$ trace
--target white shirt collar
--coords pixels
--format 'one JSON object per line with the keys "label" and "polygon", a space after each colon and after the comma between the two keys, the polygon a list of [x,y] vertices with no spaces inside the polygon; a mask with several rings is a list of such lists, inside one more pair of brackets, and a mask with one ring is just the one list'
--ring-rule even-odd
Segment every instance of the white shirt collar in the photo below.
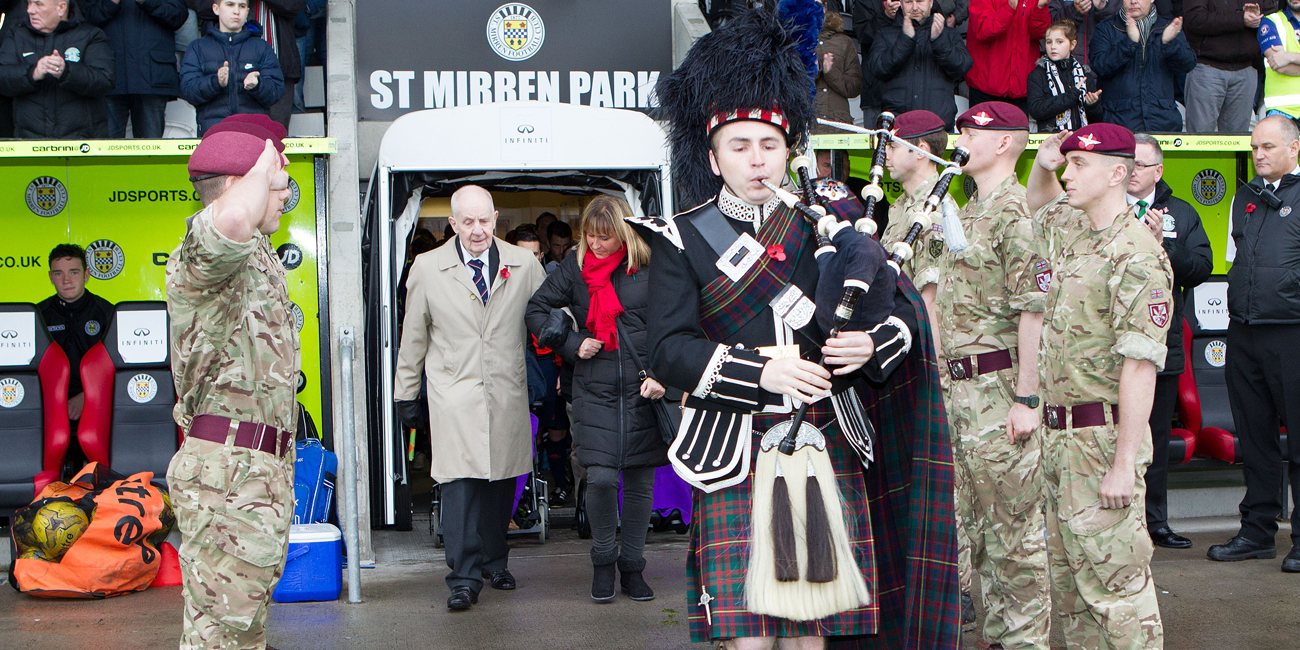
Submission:
{"label": "white shirt collar", "polygon": [[[1281,178],[1275,182],[1266,182],[1265,185],[1268,189],[1272,190],[1276,190],[1280,186]],[[1298,165],[1287,175],[1296,175],[1300,176],[1300,164],[1296,164]]]}
{"label": "white shirt collar", "polygon": [[717,202],[719,209],[727,216],[737,220],[753,223],[756,229],[773,213],[779,203],[779,199],[775,195],[762,205],[753,205],[735,196],[724,186],[719,195]]}
{"label": "white shirt collar", "polygon": [[1140,200],[1145,201],[1148,208],[1152,207],[1154,205],[1156,193],[1154,187],[1150,194],[1140,199],[1129,194],[1126,194],[1126,198],[1129,205],[1134,205]]}
{"label": "white shirt collar", "polygon": [[491,245],[479,255],[472,255],[464,246],[458,245],[457,249],[461,256],[463,262],[468,266],[468,262],[475,259],[480,260],[483,264],[484,272],[490,267],[490,261]]}

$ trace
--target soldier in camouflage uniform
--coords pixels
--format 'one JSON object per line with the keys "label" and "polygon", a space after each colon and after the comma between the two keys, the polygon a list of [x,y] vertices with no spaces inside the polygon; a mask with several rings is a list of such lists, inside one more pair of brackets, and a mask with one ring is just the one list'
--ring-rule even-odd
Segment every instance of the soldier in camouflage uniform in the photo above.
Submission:
{"label": "soldier in camouflage uniform", "polygon": [[[1144,473],[1152,454],[1149,425],[1156,373],[1164,366],[1171,303],[1171,269],[1166,254],[1124,199],[1136,145],[1132,133],[1116,125],[1098,124],[1050,136],[1040,147],[1029,181],[1030,207],[1055,208],[1056,237],[1065,242],[1055,253],[1045,312],[1040,357],[1045,426],[1041,430],[1050,570],[1070,648],[1146,649],[1163,647],[1163,630],[1150,564],[1153,546],[1145,526]],[[1069,216],[1060,207],[1060,185],[1054,173],[1063,165]]]}
{"label": "soldier in camouflage uniform", "polygon": [[[1039,441],[1032,435],[1038,427],[1038,372],[1036,355],[1047,286],[1039,244],[1014,167],[1028,140],[1028,119],[1020,109],[1001,101],[976,105],[956,119],[962,134],[956,144],[972,152],[965,169],[982,189],[958,212],[967,245],[939,257],[936,302],[949,380],[945,391],[957,476],[957,512],[970,544],[972,566],[980,575],[986,613],[983,632],[986,641],[1002,648],[1047,648],[1050,623],[1050,597],[1042,503]],[[1018,365],[1018,350],[1030,351]]]}
{"label": "soldier in camouflage uniform", "polygon": [[298,339],[287,294],[286,273],[268,239],[279,228],[282,204],[289,194],[282,147],[283,130],[263,116],[235,115],[209,130],[189,161],[190,177],[205,207],[187,220],[185,239],[167,260],[166,291],[172,342],[172,366],[178,400],[173,416],[187,436],[168,468],[167,478],[182,540],[179,551],[183,580],[184,614],[180,649],[259,649],[265,646],[265,624],[270,596],[284,566],[293,507],[293,431],[295,427],[295,387],[300,364]]}

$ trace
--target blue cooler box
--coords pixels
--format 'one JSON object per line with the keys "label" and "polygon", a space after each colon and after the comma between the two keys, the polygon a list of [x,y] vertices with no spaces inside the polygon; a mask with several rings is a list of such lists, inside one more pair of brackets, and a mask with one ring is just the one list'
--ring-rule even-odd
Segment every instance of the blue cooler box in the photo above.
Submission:
{"label": "blue cooler box", "polygon": [[333,601],[339,598],[342,586],[342,545],[340,529],[330,524],[291,524],[286,565],[282,576],[273,594],[274,601],[280,603],[312,601]]}

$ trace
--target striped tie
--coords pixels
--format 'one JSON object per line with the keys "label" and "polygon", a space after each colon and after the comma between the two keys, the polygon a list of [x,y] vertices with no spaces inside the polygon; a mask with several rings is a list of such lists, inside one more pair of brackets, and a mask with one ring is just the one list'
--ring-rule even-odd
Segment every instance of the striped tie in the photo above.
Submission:
{"label": "striped tie", "polygon": [[466,263],[473,270],[473,280],[478,290],[480,297],[485,305],[489,296],[487,283],[483,275],[483,271],[484,263],[478,259],[471,259]]}

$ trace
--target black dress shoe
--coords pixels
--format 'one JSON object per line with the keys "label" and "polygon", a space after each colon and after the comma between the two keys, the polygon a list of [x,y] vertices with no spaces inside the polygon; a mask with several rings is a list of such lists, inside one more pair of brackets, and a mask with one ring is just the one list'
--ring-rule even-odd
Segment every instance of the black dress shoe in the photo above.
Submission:
{"label": "black dress shoe", "polygon": [[1281,567],[1283,572],[1294,573],[1300,573],[1300,544],[1295,544],[1283,561]]}
{"label": "black dress shoe", "polygon": [[1165,525],[1150,531],[1150,537],[1155,545],[1167,548],[1176,549],[1185,549],[1190,548],[1194,545],[1191,540],[1172,531],[1169,526]]}
{"label": "black dress shoe", "polygon": [[1211,546],[1207,551],[1207,555],[1211,560],[1227,562],[1232,561],[1239,561],[1249,559],[1271,559],[1276,557],[1276,549],[1274,545],[1255,542],[1239,535],[1232,538],[1225,544]]}
{"label": "black dress shoe", "polygon": [[503,569],[494,573],[483,572],[483,579],[488,582],[492,588],[499,590],[512,590],[516,589],[516,581],[513,575],[507,569]]}
{"label": "black dress shoe", "polygon": [[477,595],[469,587],[463,586],[459,586],[452,589],[451,595],[447,601],[447,606],[450,611],[464,611],[470,609],[471,606],[477,603]]}

